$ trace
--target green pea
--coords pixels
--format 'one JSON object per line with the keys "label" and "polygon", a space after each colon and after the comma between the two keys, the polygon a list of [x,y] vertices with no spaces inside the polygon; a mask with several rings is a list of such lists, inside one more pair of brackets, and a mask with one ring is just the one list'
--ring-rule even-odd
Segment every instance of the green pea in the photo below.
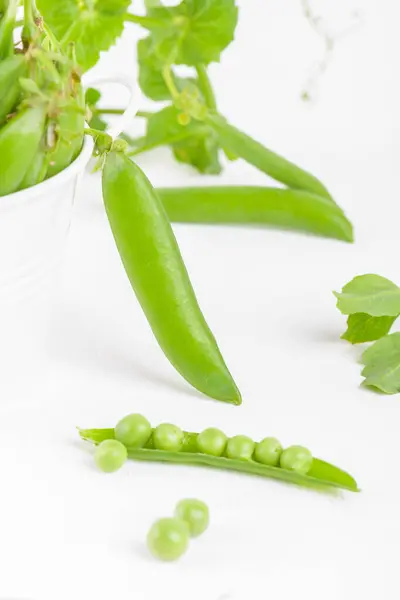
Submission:
{"label": "green pea", "polygon": [[312,467],[313,459],[311,452],[307,448],[300,446],[291,446],[283,451],[280,457],[280,464],[281,468],[297,472],[304,475],[308,473]]}
{"label": "green pea", "polygon": [[183,499],[177,505],[175,511],[175,516],[179,519],[187,523],[189,527],[190,534],[192,537],[196,537],[202,534],[207,529],[209,522],[209,510],[207,506],[203,501],[196,499]]}
{"label": "green pea", "polygon": [[154,429],[153,436],[154,447],[159,450],[174,452],[179,451],[182,446],[184,438],[184,434],[182,430],[177,426],[172,424],[165,423],[161,424]]}
{"label": "green pea", "polygon": [[267,437],[257,444],[255,449],[254,458],[257,462],[267,465],[274,466],[278,466],[283,449],[279,441],[275,438],[271,437]]}
{"label": "green pea", "polygon": [[226,454],[228,458],[245,460],[250,460],[253,454],[255,445],[254,441],[250,437],[243,435],[236,435],[228,440],[226,450]]}
{"label": "green pea", "polygon": [[202,453],[211,455],[216,456],[221,456],[224,452],[227,442],[227,436],[220,430],[216,428],[208,428],[199,433],[196,442],[198,451]]}
{"label": "green pea", "polygon": [[183,521],[176,518],[162,518],[155,522],[152,526],[147,536],[147,544],[149,549],[153,556],[161,560],[168,561],[174,561],[181,557],[187,550],[189,542],[189,526]]}
{"label": "green pea", "polygon": [[121,468],[128,458],[126,447],[121,443],[119,441],[110,439],[102,442],[97,446],[95,454],[95,461],[99,469],[108,473],[114,472]]}
{"label": "green pea", "polygon": [[151,436],[151,426],[148,420],[142,414],[130,414],[119,421],[115,428],[115,438],[127,447],[133,447],[140,448],[144,446]]}

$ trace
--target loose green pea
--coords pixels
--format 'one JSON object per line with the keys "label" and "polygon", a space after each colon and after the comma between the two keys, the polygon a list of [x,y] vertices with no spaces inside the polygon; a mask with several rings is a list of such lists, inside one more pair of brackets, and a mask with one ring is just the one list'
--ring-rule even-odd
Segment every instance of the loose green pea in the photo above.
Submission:
{"label": "loose green pea", "polygon": [[283,451],[280,457],[280,464],[281,468],[294,471],[304,475],[308,473],[312,467],[313,459],[311,452],[307,448],[300,446],[291,446],[284,450]]}
{"label": "loose green pea", "polygon": [[177,426],[172,424],[165,423],[159,425],[154,429],[153,433],[153,437],[154,447],[159,450],[174,452],[179,451],[182,446],[184,438],[184,434],[182,430]]}
{"label": "loose green pea", "polygon": [[250,437],[243,435],[236,435],[228,440],[226,451],[227,458],[246,460],[250,460],[253,454],[255,445],[254,441]]}
{"label": "loose green pea", "polygon": [[202,534],[207,529],[209,522],[209,510],[207,506],[203,501],[196,499],[183,499],[177,505],[175,511],[175,516],[179,519],[187,523],[189,527],[190,534],[192,537],[196,537]]}
{"label": "loose green pea", "polygon": [[126,448],[123,444],[116,440],[109,439],[102,442],[97,446],[94,458],[99,469],[108,473],[114,472],[121,468],[128,458]]}
{"label": "loose green pea", "polygon": [[147,538],[147,544],[149,549],[153,556],[161,560],[168,561],[174,561],[181,557],[187,550],[189,542],[189,528],[186,522],[176,518],[162,518],[155,522],[150,529]]}
{"label": "loose green pea", "polygon": [[224,452],[227,442],[227,436],[220,430],[216,428],[208,428],[199,433],[196,442],[198,451],[205,454],[216,456],[221,456]]}
{"label": "loose green pea", "polygon": [[150,437],[151,433],[151,426],[148,420],[140,414],[130,414],[119,421],[115,428],[115,438],[127,447],[133,447],[140,448],[144,446]]}
{"label": "loose green pea", "polygon": [[279,441],[275,438],[271,437],[267,437],[257,444],[255,449],[254,458],[257,462],[267,465],[274,466],[278,466],[280,461],[280,457],[283,449]]}

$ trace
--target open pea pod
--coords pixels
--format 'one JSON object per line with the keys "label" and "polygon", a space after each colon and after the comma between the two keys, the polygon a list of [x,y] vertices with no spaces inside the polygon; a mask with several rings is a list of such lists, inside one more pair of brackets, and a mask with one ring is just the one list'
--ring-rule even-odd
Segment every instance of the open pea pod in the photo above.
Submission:
{"label": "open pea pod", "polygon": [[[173,452],[155,449],[152,436],[142,448],[127,448],[129,458],[137,460],[205,466],[226,470],[231,470],[258,476],[277,479],[304,487],[325,490],[337,488],[355,492],[360,491],[353,477],[341,469],[318,458],[314,458],[312,466],[307,475],[288,470],[259,463],[254,460],[246,460],[234,459],[223,456],[213,456],[201,453],[197,449],[196,441],[198,433],[184,432],[184,439],[181,451]],[[79,433],[82,439],[97,444],[109,439],[115,439],[114,429],[93,429],[85,430],[79,429]]]}

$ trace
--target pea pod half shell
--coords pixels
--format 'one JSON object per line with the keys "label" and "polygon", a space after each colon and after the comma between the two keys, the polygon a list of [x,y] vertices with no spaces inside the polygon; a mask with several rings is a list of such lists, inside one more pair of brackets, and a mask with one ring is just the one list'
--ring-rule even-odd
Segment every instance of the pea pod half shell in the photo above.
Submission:
{"label": "pea pod half shell", "polygon": [[[225,456],[213,456],[198,452],[197,441],[198,433],[184,432],[184,439],[180,452],[171,452],[155,449],[152,436],[142,448],[127,448],[129,458],[137,460],[162,462],[213,467],[225,470],[231,470],[258,476],[276,479],[304,487],[326,490],[337,488],[355,492],[360,491],[353,477],[340,468],[314,457],[311,469],[306,475],[279,467],[271,466],[257,462],[253,459],[249,460],[232,459]],[[93,429],[89,430],[78,430],[81,438],[94,444],[98,444],[107,439],[115,439],[114,429]]]}

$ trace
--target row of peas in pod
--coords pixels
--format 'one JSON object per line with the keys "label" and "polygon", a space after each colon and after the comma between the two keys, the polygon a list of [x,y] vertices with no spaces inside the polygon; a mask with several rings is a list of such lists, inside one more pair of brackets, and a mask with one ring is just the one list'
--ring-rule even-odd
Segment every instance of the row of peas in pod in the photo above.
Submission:
{"label": "row of peas in pod", "polygon": [[0,154],[1,158],[0,181],[0,197],[32,186],[58,173],[70,165],[80,152],[83,143],[85,122],[85,98],[75,57],[74,47],[72,43],[66,48],[62,48],[43,21],[33,0],[25,0],[23,25],[19,41],[15,39],[16,19],[19,0],[8,0],[0,13]]}
{"label": "row of peas in pod", "polygon": [[[150,423],[142,414],[130,414],[119,421],[114,430],[114,439],[108,439],[101,442],[96,449],[95,460],[101,470],[110,472],[119,469],[128,458],[128,450],[144,448],[172,453],[187,452],[247,461],[253,461],[274,467],[279,467],[305,475],[311,470],[313,459],[311,452],[303,446],[291,446],[285,449],[275,437],[267,437],[257,443],[245,435],[237,435],[229,438],[220,430],[216,428],[208,428],[197,434],[187,434],[176,425],[165,423],[159,425],[153,429]],[[189,436],[189,444],[185,436]]]}

